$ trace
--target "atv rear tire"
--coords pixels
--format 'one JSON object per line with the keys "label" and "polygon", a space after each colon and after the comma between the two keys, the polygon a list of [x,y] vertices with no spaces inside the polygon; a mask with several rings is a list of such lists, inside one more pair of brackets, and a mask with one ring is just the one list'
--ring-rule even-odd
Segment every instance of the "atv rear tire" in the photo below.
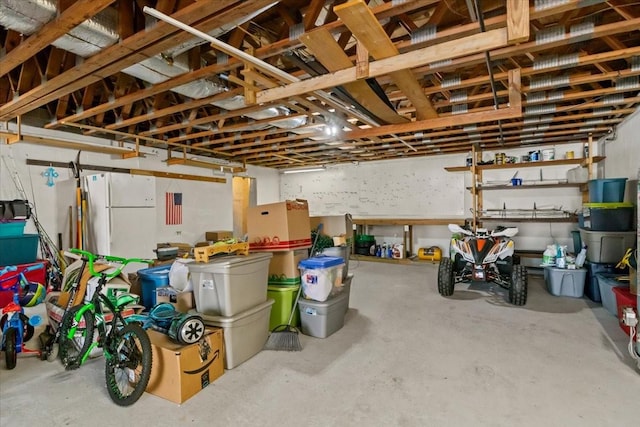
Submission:
{"label": "atv rear tire", "polygon": [[443,296],[451,296],[454,291],[454,278],[453,263],[450,258],[442,258],[439,265],[438,274],[438,289],[439,293]]}
{"label": "atv rear tire", "polygon": [[511,284],[509,290],[509,303],[519,306],[522,306],[526,304],[528,288],[528,283],[526,267],[522,265],[514,265],[511,277]]}

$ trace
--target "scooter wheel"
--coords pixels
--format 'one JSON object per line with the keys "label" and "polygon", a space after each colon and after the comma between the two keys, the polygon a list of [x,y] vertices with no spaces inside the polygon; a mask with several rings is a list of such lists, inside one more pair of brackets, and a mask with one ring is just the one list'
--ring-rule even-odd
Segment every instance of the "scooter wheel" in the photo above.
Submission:
{"label": "scooter wheel", "polygon": [[49,351],[47,355],[46,353],[46,360],[50,362],[51,362],[55,361],[58,357],[59,349],[58,343],[53,343],[50,352]]}
{"label": "scooter wheel", "polygon": [[190,315],[186,316],[182,315],[174,319],[170,328],[170,336],[174,334],[177,341],[183,344],[192,344],[199,341],[204,335],[205,327],[202,318],[198,316],[194,316]]}

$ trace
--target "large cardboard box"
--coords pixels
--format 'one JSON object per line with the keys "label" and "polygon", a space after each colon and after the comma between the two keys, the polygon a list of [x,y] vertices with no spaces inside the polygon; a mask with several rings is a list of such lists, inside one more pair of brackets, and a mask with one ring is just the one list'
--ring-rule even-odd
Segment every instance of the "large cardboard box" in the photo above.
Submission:
{"label": "large cardboard box", "polygon": [[146,391],[150,393],[179,404],[185,401],[207,386],[224,373],[222,328],[211,328],[206,331],[206,335],[198,342],[190,345],[181,345],[173,341],[165,334],[152,330],[147,331],[151,341],[153,352],[153,364],[150,378]]}
{"label": "large cardboard box", "polygon": [[295,285],[300,284],[300,271],[298,267],[300,261],[308,258],[308,249],[297,249],[288,251],[274,252],[269,264],[269,276],[268,283],[271,285]]}
{"label": "large cardboard box", "polygon": [[306,200],[289,200],[282,202],[255,206],[248,209],[247,221],[248,235],[251,251],[284,251],[307,248],[311,247],[311,231],[308,204]]}
{"label": "large cardboard box", "polygon": [[209,231],[205,232],[205,240],[208,241],[215,242],[221,240],[225,240],[233,238],[233,231],[219,230],[215,230],[217,231]]}

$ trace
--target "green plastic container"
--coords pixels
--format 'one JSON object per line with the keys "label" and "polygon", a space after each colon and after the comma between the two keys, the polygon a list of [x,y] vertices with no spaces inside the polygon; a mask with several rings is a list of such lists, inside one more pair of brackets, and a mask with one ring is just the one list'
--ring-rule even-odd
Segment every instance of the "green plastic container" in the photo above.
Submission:
{"label": "green plastic container", "polygon": [[271,275],[268,279],[268,285],[283,286],[288,286],[293,287],[297,286],[301,284],[301,278],[297,277],[289,278],[291,277]]}
{"label": "green plastic container", "polygon": [[[277,325],[283,325],[288,323],[298,290],[300,285],[292,286],[269,285],[267,289],[267,297],[275,301],[272,307],[269,322],[269,331],[273,330]],[[291,325],[298,327],[300,324],[300,318],[298,310],[295,310]]]}
{"label": "green plastic container", "polygon": [[375,236],[371,235],[368,235],[360,234],[355,236],[355,241],[358,242],[371,242],[375,241]]}

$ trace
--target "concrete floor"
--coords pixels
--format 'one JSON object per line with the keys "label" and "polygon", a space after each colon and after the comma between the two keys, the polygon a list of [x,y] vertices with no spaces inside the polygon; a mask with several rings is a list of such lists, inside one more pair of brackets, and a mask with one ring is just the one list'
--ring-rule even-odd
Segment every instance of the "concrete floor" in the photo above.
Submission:
{"label": "concrete floor", "polygon": [[324,340],[301,335],[302,352],[264,351],[224,375],[180,406],[146,393],[133,407],[121,408],[111,403],[105,387],[103,359],[94,359],[79,370],[66,372],[59,362],[42,362],[33,357],[19,358],[17,368],[8,372],[0,360],[0,426],[46,425],[51,426],[176,425],[213,426],[559,426],[639,426],[640,375],[626,350],[627,338],[617,324],[617,319],[586,299],[560,298],[547,294],[541,277],[530,275],[530,296],[526,307],[514,307],[505,302],[505,292],[486,286],[459,286],[451,299],[438,296],[436,284],[437,265],[404,266],[367,262],[351,262],[350,269],[354,275],[350,307],[344,328]]}

